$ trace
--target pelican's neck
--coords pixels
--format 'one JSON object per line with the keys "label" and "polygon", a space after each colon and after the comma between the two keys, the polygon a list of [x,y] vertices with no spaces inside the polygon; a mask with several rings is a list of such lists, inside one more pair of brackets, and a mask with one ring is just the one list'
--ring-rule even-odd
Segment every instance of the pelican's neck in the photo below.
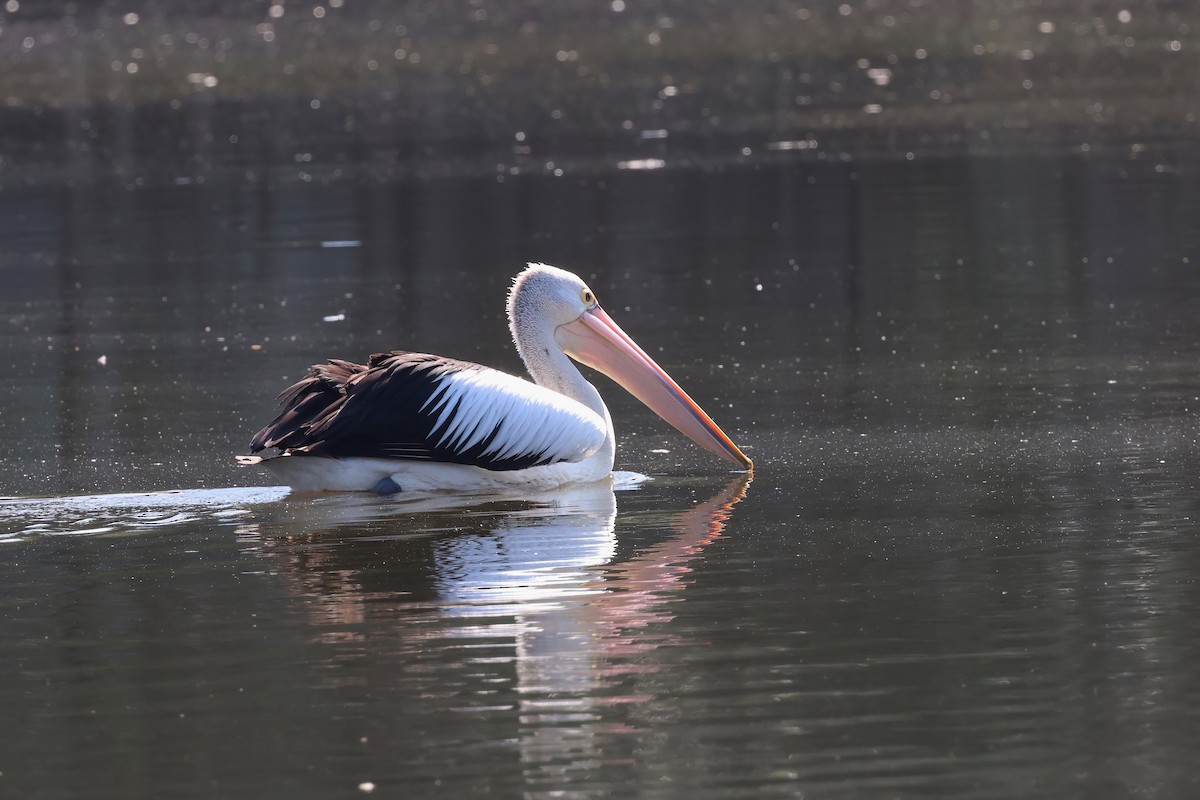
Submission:
{"label": "pelican's neck", "polygon": [[562,350],[554,338],[553,330],[540,327],[531,330],[523,326],[513,326],[514,340],[519,353],[533,381],[540,386],[550,389],[581,403],[602,417],[607,417],[607,409],[595,387],[584,378],[575,364]]}
{"label": "pelican's neck", "polygon": [[580,403],[595,413],[603,420],[607,430],[606,444],[594,457],[607,459],[611,471],[615,450],[615,434],[610,414],[597,389],[583,377],[576,365],[562,350],[555,339],[553,328],[541,325],[512,324],[511,328],[515,345],[533,381],[538,385],[556,392]]}

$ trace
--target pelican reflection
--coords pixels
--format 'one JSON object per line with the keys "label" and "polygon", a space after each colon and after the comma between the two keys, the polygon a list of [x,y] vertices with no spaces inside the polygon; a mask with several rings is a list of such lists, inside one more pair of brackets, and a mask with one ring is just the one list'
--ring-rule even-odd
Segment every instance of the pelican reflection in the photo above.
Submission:
{"label": "pelican reflection", "polygon": [[[739,476],[707,500],[678,512],[621,520],[611,482],[563,488],[524,498],[498,498],[465,506],[438,499],[400,509],[383,501],[329,505],[302,503],[242,528],[243,543],[275,563],[289,593],[303,601],[318,640],[331,645],[330,663],[356,655],[388,661],[391,689],[400,704],[445,702],[447,712],[488,713],[516,726],[522,769],[530,785],[553,781],[597,755],[596,737],[613,733],[605,719],[615,705],[635,702],[659,669],[648,653],[696,633],[671,631],[672,607],[705,548],[720,537],[734,507],[746,494],[749,476]],[[619,548],[622,535],[637,541]]]}

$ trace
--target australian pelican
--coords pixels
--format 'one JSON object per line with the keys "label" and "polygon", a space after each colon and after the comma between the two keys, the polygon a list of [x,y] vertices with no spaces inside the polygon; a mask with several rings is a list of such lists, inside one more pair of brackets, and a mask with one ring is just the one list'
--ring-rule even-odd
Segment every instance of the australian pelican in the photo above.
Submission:
{"label": "australian pelican", "polygon": [[608,478],[614,465],[615,439],[611,417],[597,390],[582,376],[569,357],[606,374],[700,446],[749,470],[753,464],[712,420],[604,311],[584,281],[570,272],[543,264],[530,264],[515,280],[506,303],[511,334],[533,382],[473,363],[428,354],[399,351],[372,355],[366,365],[336,359],[309,368],[307,376],[279,395],[283,408],[278,417],[253,437],[251,452],[277,447],[281,454],[260,461],[296,489],[374,491],[382,494],[440,489],[483,490],[517,486],[544,487]]}

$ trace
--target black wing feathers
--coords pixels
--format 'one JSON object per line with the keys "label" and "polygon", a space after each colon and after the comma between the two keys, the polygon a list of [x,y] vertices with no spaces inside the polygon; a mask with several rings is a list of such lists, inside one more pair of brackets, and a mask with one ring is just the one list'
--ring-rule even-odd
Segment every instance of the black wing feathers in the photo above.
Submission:
{"label": "black wing feathers", "polygon": [[476,465],[495,470],[511,470],[551,463],[557,459],[545,453],[519,454],[503,459],[483,455],[498,435],[499,425],[473,447],[461,451],[438,443],[454,414],[449,415],[445,424],[437,427],[438,413],[428,401],[439,391],[440,379],[453,372],[484,369],[478,365],[426,354],[398,351],[371,355],[367,365],[338,360],[310,367],[305,378],[280,393],[283,408],[278,417],[252,438],[251,453],[272,447],[297,455],[415,459]]}
{"label": "black wing feathers", "polygon": [[340,360],[332,360],[326,364],[316,365],[309,367],[306,377],[281,392],[278,398],[284,408],[277,418],[255,435],[251,442],[251,453],[271,447],[278,447],[284,450],[303,447],[306,439],[305,430],[316,426],[329,411],[337,408],[344,399],[344,388],[354,377],[368,369],[362,365]]}

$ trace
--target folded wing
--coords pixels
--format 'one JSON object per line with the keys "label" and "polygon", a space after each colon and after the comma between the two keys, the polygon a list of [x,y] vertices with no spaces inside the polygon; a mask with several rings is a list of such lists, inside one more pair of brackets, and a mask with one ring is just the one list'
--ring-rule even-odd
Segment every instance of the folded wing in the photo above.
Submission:
{"label": "folded wing", "polygon": [[493,470],[510,470],[587,458],[602,446],[608,432],[601,417],[576,401],[522,379],[472,363],[427,354],[399,352],[372,355],[367,365],[338,360],[311,367],[306,377],[279,395],[284,407],[278,417],[252,438],[251,452],[273,447],[293,455],[416,459],[474,465]]}

